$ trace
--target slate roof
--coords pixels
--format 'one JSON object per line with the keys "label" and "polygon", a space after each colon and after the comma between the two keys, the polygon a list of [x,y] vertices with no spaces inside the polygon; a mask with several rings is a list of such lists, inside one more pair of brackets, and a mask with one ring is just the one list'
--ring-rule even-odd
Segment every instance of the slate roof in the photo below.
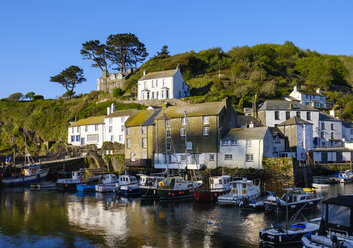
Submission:
{"label": "slate roof", "polygon": [[296,116],[294,116],[289,119],[279,124],[279,126],[283,126],[298,125],[306,124],[313,125],[313,124],[307,121],[301,119]]}
{"label": "slate roof", "polygon": [[130,109],[126,110],[118,110],[108,115],[107,118],[116,117],[125,116],[129,116],[135,111],[137,110],[134,109]]}
{"label": "slate roof", "polygon": [[140,78],[139,81],[145,80],[156,79],[160,78],[173,77],[178,71],[178,69],[173,69],[175,70],[170,70],[154,72],[149,72],[145,75]]}
{"label": "slate roof", "polygon": [[263,125],[259,120],[252,116],[237,115],[237,127],[248,126],[251,122],[253,123],[255,127],[263,126]]}
{"label": "slate roof", "polygon": [[218,115],[222,110],[225,106],[225,102],[207,102],[209,103],[195,104],[189,104],[177,106],[170,106],[166,108],[162,109],[162,110],[157,117],[159,119],[163,119],[164,117],[164,113],[166,114],[166,118],[177,118],[184,117],[186,111],[188,117],[203,116],[205,116]]}
{"label": "slate roof", "polygon": [[268,129],[268,127],[257,127],[253,128],[234,128],[229,130],[229,132],[221,139],[233,139],[242,140],[247,139],[251,140],[256,139],[264,139],[265,136]]}
{"label": "slate roof", "polygon": [[301,89],[297,90],[298,92],[306,95],[313,95],[318,96],[322,96],[324,95],[316,92],[311,92],[303,90],[299,90]]}
{"label": "slate roof", "polygon": [[132,113],[130,117],[126,120],[125,125],[127,127],[137,126],[150,125],[154,124],[154,121],[153,121],[155,117],[160,111],[160,109],[155,109],[157,110],[151,109],[153,110],[137,110]]}
{"label": "slate roof", "polygon": [[91,125],[102,124],[104,123],[104,118],[105,120],[106,116],[99,116],[95,117],[91,117],[79,120],[80,121],[77,121],[71,125],[71,127],[87,125]]}
{"label": "slate roof", "polygon": [[290,101],[272,100],[268,100],[259,106],[259,111],[270,110],[284,110],[303,111],[313,111],[317,112],[318,110],[309,106],[304,105],[294,101]]}
{"label": "slate roof", "polygon": [[342,125],[347,128],[353,128],[353,123],[351,123],[343,122]]}
{"label": "slate roof", "polygon": [[322,112],[320,112],[319,115],[319,120],[322,121],[333,121],[340,122],[342,121],[338,119],[333,117],[332,116]]}
{"label": "slate roof", "polygon": [[285,137],[283,133],[276,127],[269,127],[269,129],[273,137],[276,137],[277,135],[281,138],[284,138]]}

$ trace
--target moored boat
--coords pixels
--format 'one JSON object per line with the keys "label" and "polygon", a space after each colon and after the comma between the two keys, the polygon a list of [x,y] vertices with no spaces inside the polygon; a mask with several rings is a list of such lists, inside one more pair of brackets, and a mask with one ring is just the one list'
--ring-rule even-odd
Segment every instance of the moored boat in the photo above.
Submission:
{"label": "moored boat", "polygon": [[[59,178],[56,183],[56,185],[57,189],[62,190],[76,190],[76,185],[82,183],[84,178],[83,171],[72,171],[71,173],[63,172],[59,172],[59,177],[63,177],[63,178]],[[68,175],[69,173],[71,176],[72,177],[65,178],[64,177]]]}
{"label": "moored boat", "polygon": [[146,198],[153,199],[157,199],[158,197],[158,189],[159,185],[165,178],[166,177],[159,176],[139,175],[140,177],[139,184],[141,197]]}
{"label": "moored boat", "polygon": [[120,175],[118,181],[119,188],[119,192],[120,194],[129,195],[136,195],[140,194],[140,188],[138,184],[137,178],[135,176],[125,175]]}
{"label": "moored boat", "polygon": [[116,175],[114,174],[105,174],[107,175],[103,175],[102,182],[99,184],[95,185],[95,191],[98,192],[114,192],[118,190],[118,180]]}
{"label": "moored boat", "polygon": [[254,182],[254,181],[243,178],[242,180],[238,180],[234,181],[231,182],[231,192],[230,192],[219,197],[218,198],[218,203],[223,204],[235,205],[239,205],[245,198],[249,201],[253,201],[259,198],[260,194],[261,194],[260,189],[260,181]]}
{"label": "moored boat", "polygon": [[1,185],[5,187],[8,186],[15,186],[28,185],[42,181],[45,181],[49,171],[49,169],[41,169],[39,164],[32,164],[34,165],[23,166],[21,169],[21,174],[19,175],[14,174],[13,176],[7,177],[3,177],[1,181]]}
{"label": "moored boat", "polygon": [[84,183],[82,184],[77,184],[76,186],[76,190],[82,192],[94,192],[95,190],[95,186],[97,185],[93,184]]}
{"label": "moored boat", "polygon": [[158,190],[158,194],[159,200],[163,201],[178,200],[185,199],[189,199],[193,197],[193,192],[195,188],[196,188],[198,184],[191,181],[185,180],[184,178],[180,177],[167,177],[160,186]]}
{"label": "moored boat", "polygon": [[193,194],[195,199],[199,201],[217,201],[219,196],[223,195],[229,192],[230,192],[231,188],[230,185],[230,181],[231,177],[229,176],[215,176],[217,177],[212,177],[208,178],[205,183],[203,183],[201,187],[196,188]]}

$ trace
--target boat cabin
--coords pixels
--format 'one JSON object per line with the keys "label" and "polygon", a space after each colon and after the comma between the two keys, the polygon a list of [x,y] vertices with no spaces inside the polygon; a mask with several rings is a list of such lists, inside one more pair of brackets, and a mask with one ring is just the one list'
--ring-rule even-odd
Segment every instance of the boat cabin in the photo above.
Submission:
{"label": "boat cabin", "polygon": [[331,198],[322,202],[322,218],[319,231],[319,235],[334,235],[339,238],[352,239],[353,233],[353,195],[349,195],[343,196],[344,195],[333,198]]}
{"label": "boat cabin", "polygon": [[[248,180],[245,178],[241,179],[243,180],[238,180],[230,182],[232,190],[231,191],[232,194],[236,194],[239,196],[244,196],[248,195],[250,191],[254,191],[254,183],[252,180]],[[258,188],[257,185],[256,188]]]}
{"label": "boat cabin", "polygon": [[219,176],[215,177],[211,177],[210,180],[210,185],[209,189],[215,191],[220,190],[224,191],[225,190],[229,190],[230,188],[230,183],[231,177],[229,176]]}
{"label": "boat cabin", "polygon": [[288,203],[293,202],[293,203],[297,202],[301,202],[306,201],[311,199],[316,198],[315,195],[309,192],[305,192],[300,188],[284,188],[283,190],[287,191],[281,198],[283,201]]}
{"label": "boat cabin", "polygon": [[40,169],[40,165],[36,164],[35,165],[25,166],[22,167],[22,175],[26,176],[30,176],[34,175],[38,173]]}
{"label": "boat cabin", "polygon": [[154,176],[142,175],[138,175],[140,176],[139,185],[142,186],[155,186],[160,182],[164,180],[166,178],[159,176]]}
{"label": "boat cabin", "polygon": [[117,183],[117,176],[114,174],[105,174],[107,175],[103,175],[102,184],[110,184]]}
{"label": "boat cabin", "polygon": [[120,186],[123,185],[134,184],[138,184],[138,182],[135,176],[126,175],[122,175],[120,176],[119,177],[119,182],[118,182]]}

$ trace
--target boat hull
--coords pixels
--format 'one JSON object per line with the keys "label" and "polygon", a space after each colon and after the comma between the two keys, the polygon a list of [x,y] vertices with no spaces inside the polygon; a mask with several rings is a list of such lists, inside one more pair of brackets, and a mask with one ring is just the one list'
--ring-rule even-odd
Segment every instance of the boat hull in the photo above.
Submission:
{"label": "boat hull", "polygon": [[203,190],[197,190],[193,192],[194,199],[195,199],[199,201],[210,201],[215,202],[217,201],[219,196],[223,195],[229,192],[230,190],[225,191],[211,192],[213,191]]}
{"label": "boat hull", "polygon": [[95,190],[95,185],[93,184],[77,184],[76,186],[76,190],[82,192],[94,192]]}
{"label": "boat hull", "polygon": [[160,189],[159,188],[158,193],[159,200],[164,201],[171,201],[176,200],[189,199],[193,197],[193,191],[191,190],[185,189],[187,190],[180,190],[164,189]]}
{"label": "boat hull", "polygon": [[45,180],[49,171],[49,169],[44,169],[46,170],[42,170],[38,173],[34,175],[28,176],[12,177],[8,177],[2,178],[2,179],[1,183],[3,187],[16,186],[29,185],[31,184],[40,182]]}
{"label": "boat hull", "polygon": [[158,189],[155,187],[151,188],[153,187],[140,187],[140,193],[142,198],[151,199],[158,199]]}
{"label": "boat hull", "polygon": [[[306,204],[309,202],[307,201],[298,203],[294,203],[288,204],[288,212],[295,211],[296,211],[304,207],[303,209],[309,209],[317,207],[317,206],[321,200],[321,198],[319,199],[317,199],[310,201],[312,203]],[[287,209],[286,205],[282,204],[278,204],[274,203],[264,202],[265,211],[271,212],[282,213],[286,213]],[[307,204],[307,206],[303,206],[306,205]]]}
{"label": "boat hull", "polygon": [[56,183],[56,188],[59,190],[70,190],[75,191],[78,189],[76,188],[79,183],[72,183],[66,182],[68,183]]}
{"label": "boat hull", "polygon": [[95,191],[98,192],[104,193],[105,192],[113,192],[117,191],[117,188],[116,184],[99,184],[95,186]]}

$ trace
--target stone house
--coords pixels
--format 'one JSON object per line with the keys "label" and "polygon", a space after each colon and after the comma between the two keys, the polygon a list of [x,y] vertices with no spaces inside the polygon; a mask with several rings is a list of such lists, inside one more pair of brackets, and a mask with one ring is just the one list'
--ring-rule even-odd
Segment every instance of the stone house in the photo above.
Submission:
{"label": "stone house", "polygon": [[105,134],[104,141],[119,142],[117,143],[125,144],[125,122],[129,117],[135,110],[134,109],[122,110],[115,111],[115,107],[112,103],[112,107],[108,107],[107,110],[107,115],[105,119],[104,118],[105,128]]}
{"label": "stone house", "polygon": [[322,92],[320,88],[317,89],[316,92],[311,92],[299,89],[296,85],[293,90],[290,94],[289,96],[285,96],[284,99],[288,101],[297,101],[302,104],[316,108],[324,109],[328,109],[332,108],[332,102],[328,102],[327,103],[326,98],[322,93]]}
{"label": "stone house", "polygon": [[273,149],[274,138],[269,128],[267,127],[256,127],[252,128],[236,128],[230,129],[228,133],[224,136],[222,138],[220,142],[219,159],[219,166],[233,168],[249,168],[262,169],[262,162],[264,157],[274,157],[275,155]]}
{"label": "stone house", "polygon": [[68,129],[68,144],[75,145],[73,146],[95,145],[99,148],[101,148],[104,141],[105,134],[105,130],[104,125],[105,116],[100,116],[96,117],[91,117],[84,119],[82,119],[76,122],[72,123]]}
{"label": "stone house", "polygon": [[122,88],[124,84],[125,79],[128,79],[131,74],[133,73],[132,68],[129,68],[128,72],[111,73],[109,74],[105,69],[102,73],[102,77],[98,78],[97,81],[97,91],[103,91],[112,94],[114,88]]}
{"label": "stone house", "polygon": [[126,136],[125,141],[125,166],[148,167],[152,167],[153,165],[154,144],[155,132],[155,128],[154,118],[157,116],[161,109],[152,109],[150,110],[137,110],[133,112],[130,116],[125,122],[125,132]]}
{"label": "stone house", "polygon": [[278,129],[282,132],[286,139],[286,151],[293,152],[295,153],[295,156],[298,161],[302,161],[306,159],[306,151],[313,149],[313,137],[312,139],[313,132],[312,130],[313,124],[307,121],[305,121],[295,116],[294,116],[289,119],[278,125]]}
{"label": "stone house", "polygon": [[178,106],[171,106],[163,108],[155,119],[156,139],[154,162],[154,168],[164,168],[175,169],[183,169],[186,167],[189,169],[197,169],[202,167],[215,168],[219,165],[219,160],[218,156],[220,140],[222,136],[226,134],[230,129],[236,126],[236,115],[230,103],[229,99],[226,99],[221,102],[213,102],[198,104],[193,104]]}
{"label": "stone house", "polygon": [[144,75],[138,80],[138,85],[137,100],[152,100],[156,99],[159,100],[175,98],[177,99],[183,97],[190,96],[190,88],[185,82],[178,66],[176,69],[172,70],[153,72],[148,73],[144,71]]}

